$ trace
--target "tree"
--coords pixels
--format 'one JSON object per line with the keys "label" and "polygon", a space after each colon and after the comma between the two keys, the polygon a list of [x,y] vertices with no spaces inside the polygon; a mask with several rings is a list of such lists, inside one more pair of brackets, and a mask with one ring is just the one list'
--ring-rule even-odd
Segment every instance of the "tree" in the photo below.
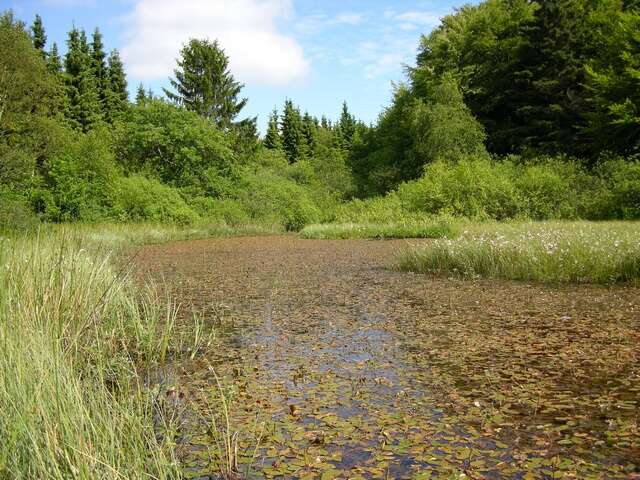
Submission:
{"label": "tree", "polygon": [[346,102],[347,101],[343,102],[341,115],[338,126],[340,130],[341,135],[343,142],[343,147],[348,149],[351,145],[355,131],[355,127],[356,123],[355,119],[349,112],[348,107]]}
{"label": "tree", "polygon": [[68,33],[67,45],[68,49],[64,59],[65,71],[65,78],[68,100],[66,115],[72,127],[86,132],[102,120],[103,115],[98,86],[93,72],[91,58],[89,54],[89,49],[84,32],[74,28]]}
{"label": "tree", "polygon": [[306,111],[302,119],[302,131],[305,143],[306,151],[305,153],[309,156],[313,155],[315,153],[317,146],[317,126],[316,122],[311,115]]}
{"label": "tree", "polygon": [[128,105],[128,99],[127,82],[123,64],[120,57],[118,50],[113,49],[108,57],[107,76],[106,80],[107,84],[106,89],[105,108],[106,120],[112,122],[121,117]]}
{"label": "tree", "polygon": [[47,64],[50,71],[54,73],[58,74],[62,72],[62,62],[58,50],[57,44],[54,42],[52,45],[50,50],[47,56]]}
{"label": "tree", "polygon": [[282,142],[285,155],[289,163],[293,163],[303,158],[304,154],[304,139],[302,129],[302,122],[299,110],[295,108],[291,100],[286,100],[283,111],[281,128],[282,134]]}
{"label": "tree", "polygon": [[587,86],[589,94],[589,100],[595,111],[589,115],[583,130],[586,137],[593,140],[597,150],[607,150],[627,155],[640,153],[640,10],[640,6],[619,11],[617,15],[604,17],[603,21],[607,22],[608,29],[602,32],[600,45],[604,46],[604,54],[587,65]]}
{"label": "tree", "polygon": [[4,189],[22,191],[39,178],[39,171],[58,138],[57,133],[59,129],[53,120],[58,111],[61,87],[57,78],[48,71],[47,65],[38,50],[34,48],[32,39],[23,23],[15,20],[10,12],[0,15],[0,92],[0,195]]}
{"label": "tree", "polygon": [[41,16],[36,14],[34,22],[31,28],[34,47],[39,50],[42,56],[45,57],[45,53],[44,48],[46,44],[47,38],[43,24]]}
{"label": "tree", "polygon": [[220,127],[225,129],[229,128],[234,120],[247,102],[247,98],[237,99],[243,85],[235,81],[229,69],[229,61],[223,49],[214,41],[192,39],[182,48],[180,58],[177,62],[179,68],[174,70],[175,78],[169,80],[175,92],[164,90],[169,99],[186,108],[210,120]]}
{"label": "tree", "polygon": [[274,108],[273,112],[270,114],[269,119],[267,130],[264,141],[264,146],[269,149],[278,149],[282,148],[282,143],[278,123],[278,114],[277,109]]}
{"label": "tree", "polygon": [[102,39],[102,35],[97,27],[93,33],[91,47],[91,57],[93,72],[94,76],[95,76],[101,101],[104,105],[106,101],[108,89],[107,66],[105,62],[106,56]]}
{"label": "tree", "polygon": [[137,89],[136,94],[136,105],[140,106],[145,104],[147,100],[147,97],[146,92],[142,83],[140,83]]}

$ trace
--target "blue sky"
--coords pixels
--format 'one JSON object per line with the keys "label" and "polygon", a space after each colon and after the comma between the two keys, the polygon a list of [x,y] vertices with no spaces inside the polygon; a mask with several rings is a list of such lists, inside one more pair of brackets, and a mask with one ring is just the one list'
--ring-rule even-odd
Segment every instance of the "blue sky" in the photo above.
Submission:
{"label": "blue sky", "polygon": [[167,85],[180,46],[190,37],[218,39],[229,55],[233,74],[246,85],[242,93],[250,99],[243,115],[258,115],[261,130],[274,106],[280,107],[286,98],[290,98],[304,110],[318,116],[325,114],[330,118],[337,118],[343,100],[347,101],[352,112],[366,122],[374,122],[380,112],[390,101],[393,82],[404,79],[403,65],[413,64],[420,35],[428,32],[438,24],[440,18],[462,4],[464,0],[426,1],[352,0],[111,0],[0,0],[1,10],[12,8],[18,17],[30,24],[36,12],[42,15],[50,44],[55,40],[64,51],[65,34],[73,24],[90,32],[97,26],[104,34],[106,47],[119,49],[124,59],[131,91],[141,82],[158,93]]}

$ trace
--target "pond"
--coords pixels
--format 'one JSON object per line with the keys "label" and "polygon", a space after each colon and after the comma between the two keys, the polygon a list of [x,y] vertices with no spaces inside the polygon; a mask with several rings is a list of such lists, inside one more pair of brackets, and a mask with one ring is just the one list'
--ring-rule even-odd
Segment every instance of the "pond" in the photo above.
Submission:
{"label": "pond", "polygon": [[[184,422],[178,449],[192,477],[214,475],[221,463],[237,463],[242,478],[469,478],[640,478],[640,288],[628,286],[562,286],[486,280],[466,281],[401,273],[387,268],[406,241],[315,241],[283,236],[215,239],[142,247],[135,258],[141,276],[162,283],[180,302],[185,323],[195,310],[217,334],[206,354],[171,367],[189,408],[200,421]],[[221,405],[221,394],[228,403],[228,429]],[[233,453],[222,462],[220,451]]]}

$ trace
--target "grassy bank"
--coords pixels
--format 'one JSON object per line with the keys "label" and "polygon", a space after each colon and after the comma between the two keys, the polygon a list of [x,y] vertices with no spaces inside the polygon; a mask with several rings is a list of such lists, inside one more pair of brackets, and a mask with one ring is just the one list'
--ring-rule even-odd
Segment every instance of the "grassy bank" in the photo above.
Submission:
{"label": "grassy bank", "polygon": [[316,224],[305,227],[300,233],[303,238],[310,239],[381,239],[404,238],[452,238],[461,234],[463,222],[449,217],[411,221],[382,223],[344,223]]}
{"label": "grassy bank", "polygon": [[423,273],[448,274],[470,278],[479,277],[542,281],[546,282],[611,283],[640,280],[640,222],[544,222],[530,223],[485,224],[470,228],[458,238],[438,240],[426,246],[410,248],[400,254],[398,262],[399,269]]}
{"label": "grassy bank", "polygon": [[[139,290],[122,274],[115,271],[111,264],[112,244],[87,240],[86,232],[80,233],[70,228],[55,228],[36,234],[0,240],[0,436],[0,478],[161,478],[177,477],[177,467],[170,446],[159,442],[154,434],[152,393],[143,386],[142,377],[145,371],[165,358],[182,338],[174,332],[174,308],[169,301],[159,299],[152,289]],[[138,238],[147,240],[140,229]]]}

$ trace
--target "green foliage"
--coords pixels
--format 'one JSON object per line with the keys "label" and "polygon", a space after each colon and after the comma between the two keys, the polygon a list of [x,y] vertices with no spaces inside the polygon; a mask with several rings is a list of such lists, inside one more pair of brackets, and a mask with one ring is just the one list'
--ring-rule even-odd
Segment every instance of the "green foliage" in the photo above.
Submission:
{"label": "green foliage", "polygon": [[277,109],[274,108],[273,112],[270,114],[269,119],[267,130],[264,140],[264,146],[269,149],[277,149],[282,148],[282,142],[279,129],[278,120],[278,114]]}
{"label": "green foliage", "polygon": [[350,160],[361,194],[383,193],[391,189],[401,182],[419,177],[425,166],[434,161],[443,160],[453,161],[466,155],[480,154],[484,152],[484,133],[482,128],[466,106],[453,78],[447,76],[430,86],[424,98],[415,98],[411,90],[401,86],[396,90],[394,104],[382,115],[376,128],[364,131],[363,139],[353,145]]}
{"label": "green foliage", "polygon": [[188,225],[196,222],[201,219],[197,212],[188,205],[177,190],[161,183],[157,180],[146,178],[140,175],[131,175],[133,176],[119,178],[113,189],[112,199],[113,203],[112,211],[114,216],[118,221],[131,222],[150,222],[171,223],[181,225]]}
{"label": "green foliage", "polygon": [[230,174],[233,158],[228,139],[211,122],[197,114],[160,101],[156,100],[132,108],[117,132],[117,155],[119,162],[128,172],[145,172],[151,175],[157,175],[161,181],[172,186],[191,187],[212,190],[203,172],[213,169],[223,176]]}
{"label": "green foliage", "polygon": [[77,135],[58,152],[47,161],[46,181],[48,189],[37,199],[43,209],[41,212],[46,219],[54,221],[73,221],[77,220],[94,221],[109,217],[114,195],[114,182],[119,177],[107,130],[95,130],[85,135]]}
{"label": "green foliage", "polygon": [[64,62],[66,87],[68,100],[65,113],[72,127],[86,132],[95,127],[103,120],[103,113],[98,82],[95,76],[85,32],[74,28],[68,33],[67,46],[67,51]]}
{"label": "green foliage", "polygon": [[588,86],[592,96],[591,100],[595,106],[595,112],[588,117],[588,122],[583,128],[585,133],[595,141],[595,148],[613,151],[626,155],[640,153],[640,11],[637,7],[616,13],[614,22],[607,18],[601,20],[608,28],[600,33],[599,40],[604,47],[605,54],[594,60],[587,67]]}
{"label": "green foliage", "polygon": [[125,114],[128,107],[128,96],[127,83],[123,64],[117,50],[113,50],[108,57],[108,63],[105,81],[106,81],[105,98],[105,117],[108,122],[112,123],[119,119]]}
{"label": "green foliage", "polygon": [[622,159],[605,160],[599,164],[596,171],[601,181],[600,187],[597,191],[597,195],[593,199],[593,218],[604,219],[640,219],[640,160],[631,161]]}
{"label": "green foliage", "polygon": [[300,112],[293,104],[292,100],[287,100],[284,105],[281,128],[282,136],[282,146],[289,163],[293,163],[305,157],[305,142],[303,130],[302,119]]}
{"label": "green foliage", "polygon": [[241,179],[236,197],[245,207],[251,218],[267,223],[281,223],[286,230],[293,231],[298,231],[308,224],[321,220],[321,212],[307,189],[292,180],[284,178],[274,173],[262,170],[257,173],[247,173]]}
{"label": "green foliage", "polygon": [[505,219],[515,217],[519,212],[518,192],[511,180],[512,176],[507,164],[494,163],[484,157],[472,158],[453,164],[440,161],[427,166],[423,176],[418,180],[403,184],[398,188],[397,193],[404,208],[409,211],[417,211],[438,214],[444,213],[471,218],[484,218]]}
{"label": "green foliage", "polygon": [[42,56],[45,57],[44,49],[46,45],[47,38],[43,24],[42,19],[40,15],[36,15],[33,24],[31,28],[33,43],[34,48],[40,51]]}
{"label": "green foliage", "polygon": [[243,86],[234,79],[229,69],[228,58],[223,49],[219,46],[217,41],[191,39],[188,44],[183,47],[180,53],[181,58],[177,61],[178,69],[174,70],[175,79],[170,80],[175,92],[164,90],[167,97],[182,106],[208,119],[221,128],[228,128],[246,103],[246,99],[238,100],[238,96]]}

